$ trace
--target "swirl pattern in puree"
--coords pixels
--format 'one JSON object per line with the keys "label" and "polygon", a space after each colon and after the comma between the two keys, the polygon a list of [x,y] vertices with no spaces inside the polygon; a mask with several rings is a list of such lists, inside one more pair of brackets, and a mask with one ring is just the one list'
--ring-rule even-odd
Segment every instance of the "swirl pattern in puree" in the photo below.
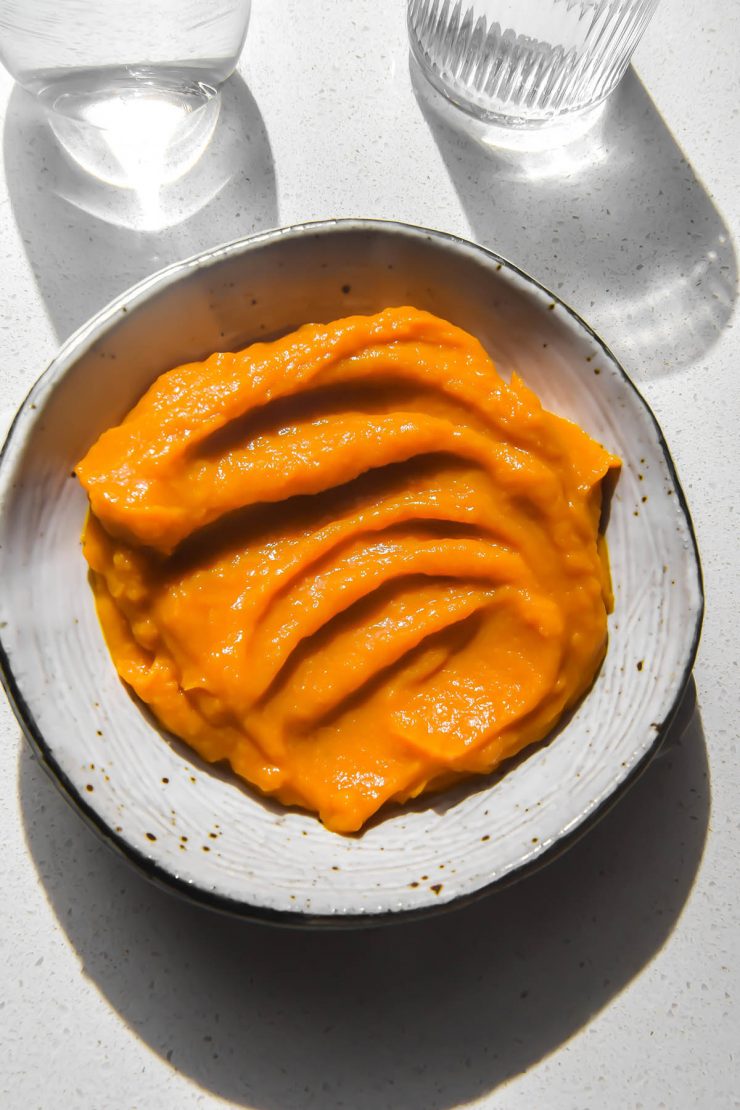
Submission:
{"label": "swirl pattern in puree", "polygon": [[104,433],[76,469],[91,503],[83,542],[102,627],[118,672],[166,727],[210,761],[228,760],[237,774],[282,802],[315,811],[331,830],[353,832],[389,800],[403,801],[466,775],[484,773],[545,735],[590,686],[606,650],[610,593],[605,548],[599,534],[602,478],[620,462],[573,424],[548,412],[517,376],[507,385],[475,338],[431,314],[406,307],[301,328],[289,336],[173,369],[159,378],[119,426]]}

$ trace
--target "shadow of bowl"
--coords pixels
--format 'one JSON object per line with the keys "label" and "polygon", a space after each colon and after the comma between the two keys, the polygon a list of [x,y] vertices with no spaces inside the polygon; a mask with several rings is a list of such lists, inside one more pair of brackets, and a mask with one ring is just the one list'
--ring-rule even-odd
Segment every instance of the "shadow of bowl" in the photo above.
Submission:
{"label": "shadow of bowl", "polygon": [[450,1108],[483,1096],[550,1053],[579,1030],[643,969],[670,937],[699,867],[708,825],[709,785],[704,737],[692,682],[661,752],[630,791],[584,839],[542,871],[470,907],[437,918],[374,931],[317,933],[276,930],[218,915],[180,901],[149,884],[98,841],[55,790],[25,744],[19,759],[19,792],[28,847],[51,906],[88,977],[135,1035],[182,1073],[231,1104],[277,1110],[300,1106],[349,1107],[355,1110]]}

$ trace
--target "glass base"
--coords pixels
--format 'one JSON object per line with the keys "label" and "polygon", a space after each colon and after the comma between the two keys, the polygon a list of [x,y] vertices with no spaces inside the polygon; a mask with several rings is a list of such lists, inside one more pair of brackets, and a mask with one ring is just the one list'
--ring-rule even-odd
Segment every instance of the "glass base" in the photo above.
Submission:
{"label": "glass base", "polygon": [[569,145],[587,135],[602,118],[608,96],[586,107],[545,118],[534,118],[483,110],[459,97],[420,60],[412,48],[412,66],[452,109],[446,114],[451,123],[457,114],[459,125],[480,142],[491,147],[514,152],[533,153],[546,151]]}
{"label": "glass base", "polygon": [[[594,130],[604,113],[605,100],[594,107],[565,115],[546,122],[527,124],[523,126],[503,118],[498,122],[472,117],[470,125],[481,143],[501,150],[526,153],[546,152],[570,146]],[[450,101],[456,111],[462,111],[454,101]]]}

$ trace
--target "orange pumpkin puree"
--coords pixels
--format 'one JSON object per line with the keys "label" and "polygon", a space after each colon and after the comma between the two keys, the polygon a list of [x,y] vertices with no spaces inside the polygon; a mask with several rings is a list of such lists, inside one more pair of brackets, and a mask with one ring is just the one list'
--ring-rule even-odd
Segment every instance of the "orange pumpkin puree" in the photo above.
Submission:
{"label": "orange pumpkin puree", "polygon": [[599,534],[602,478],[620,462],[567,420],[547,412],[518,376],[505,384],[476,338],[428,313],[406,307],[301,328],[282,339],[178,367],[160,376],[120,425],[105,432],[76,469],[91,503],[83,542],[103,632],[118,672],[163,724],[209,761],[227,760],[238,775],[281,802],[315,811],[330,830],[357,831],[385,802],[406,800],[467,775],[486,773],[546,734],[589,687],[605,653],[610,590],[604,543]]}

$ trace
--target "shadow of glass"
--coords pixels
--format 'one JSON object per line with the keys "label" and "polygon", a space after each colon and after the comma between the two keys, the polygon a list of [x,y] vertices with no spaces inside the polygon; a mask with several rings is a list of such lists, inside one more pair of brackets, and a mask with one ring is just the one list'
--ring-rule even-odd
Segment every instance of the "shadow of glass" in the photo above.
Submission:
{"label": "shadow of glass", "polygon": [[208,146],[188,172],[174,181],[127,188],[110,184],[84,171],[57,140],[47,115],[36,99],[16,85],[10,99],[4,130],[4,158],[11,204],[18,229],[49,317],[59,339],[64,339],[90,316],[127,287],[164,266],[222,242],[278,225],[274,164],[268,136],[257,105],[243,81],[235,74],[223,87],[220,110]]}
{"label": "shadow of glass", "polygon": [[52,908],[89,977],[131,1030],[179,1071],[232,1104],[281,1110],[294,1105],[347,1106],[357,1110],[457,1106],[488,1092],[550,1053],[576,1032],[644,967],[667,940],[688,896],[700,861],[708,825],[709,791],[706,750],[693,684],[660,753],[625,797],[582,840],[540,872],[469,907],[425,921],[372,931],[314,933],[277,930],[220,916],[179,901],[151,885],[105,847],[71,811],[24,744],[20,756],[19,787],[27,844]]}
{"label": "shadow of glass", "polygon": [[484,129],[455,108],[427,82],[412,57],[411,76],[418,104],[437,144],[476,239],[527,270],[580,312],[611,346],[637,381],[669,374],[695,362],[713,345],[732,313],[737,293],[737,263],[729,230],[633,71],[629,71],[593,130],[566,148],[530,154],[500,151],[486,145]]}

